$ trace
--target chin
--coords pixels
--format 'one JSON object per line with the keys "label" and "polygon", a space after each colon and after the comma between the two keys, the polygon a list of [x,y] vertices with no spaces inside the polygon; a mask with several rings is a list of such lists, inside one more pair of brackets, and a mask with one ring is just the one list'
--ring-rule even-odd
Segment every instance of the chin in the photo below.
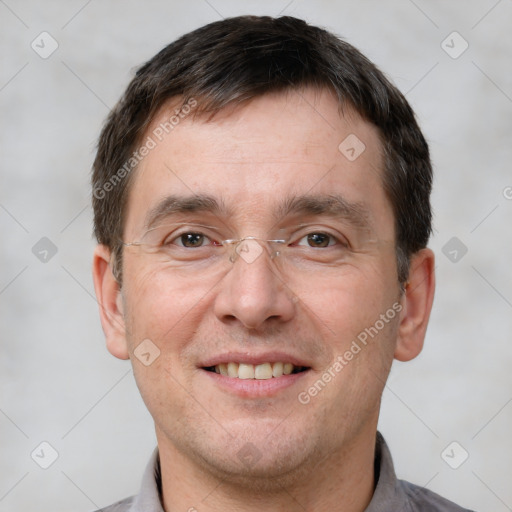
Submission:
{"label": "chin", "polygon": [[212,474],[230,484],[248,490],[263,492],[282,491],[283,486],[290,487],[297,481],[301,480],[319,462],[321,450],[310,435],[296,432],[280,432],[280,435],[270,435],[266,432],[253,432],[231,438],[227,445],[203,446],[200,453],[196,452],[206,465]]}
{"label": "chin", "polygon": [[304,476],[311,470],[311,465],[304,460],[304,454],[301,449],[299,453],[268,453],[252,464],[242,463],[238,460],[215,459],[211,461],[211,467],[216,476],[230,486],[238,487],[245,492],[250,491],[260,493],[282,492],[283,487],[290,488],[297,482],[303,480]]}

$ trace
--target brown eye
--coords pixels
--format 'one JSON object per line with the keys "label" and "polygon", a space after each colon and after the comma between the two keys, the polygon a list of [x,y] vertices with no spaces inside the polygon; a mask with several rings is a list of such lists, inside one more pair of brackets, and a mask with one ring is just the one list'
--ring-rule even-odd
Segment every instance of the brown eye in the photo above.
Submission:
{"label": "brown eye", "polygon": [[206,238],[204,234],[198,233],[184,233],[176,240],[177,244],[187,248],[201,247]]}
{"label": "brown eye", "polygon": [[330,235],[328,235],[324,233],[314,233],[307,235],[307,239],[308,243],[311,247],[326,247],[330,245]]}

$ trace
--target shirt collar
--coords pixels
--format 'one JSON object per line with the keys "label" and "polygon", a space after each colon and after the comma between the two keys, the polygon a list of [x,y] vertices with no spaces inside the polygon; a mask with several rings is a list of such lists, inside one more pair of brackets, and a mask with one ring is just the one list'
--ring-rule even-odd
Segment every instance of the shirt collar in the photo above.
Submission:
{"label": "shirt collar", "polygon": [[[390,510],[398,510],[403,506],[407,499],[396,477],[390,452],[384,439],[381,434],[377,431],[375,459],[375,472],[377,483],[373,497],[365,512],[386,512]],[[159,452],[155,449],[144,473],[140,492],[133,500],[129,512],[164,512],[161,500],[161,484]]]}
{"label": "shirt collar", "polygon": [[372,500],[364,512],[387,512],[390,510],[401,510],[407,499],[395,473],[392,458],[388,447],[382,435],[377,431],[375,458],[375,476],[377,483]]}
{"label": "shirt collar", "polygon": [[156,448],[153,453],[145,470],[142,480],[140,492],[135,498],[128,512],[164,512],[161,500],[161,485],[160,462],[158,448]]}

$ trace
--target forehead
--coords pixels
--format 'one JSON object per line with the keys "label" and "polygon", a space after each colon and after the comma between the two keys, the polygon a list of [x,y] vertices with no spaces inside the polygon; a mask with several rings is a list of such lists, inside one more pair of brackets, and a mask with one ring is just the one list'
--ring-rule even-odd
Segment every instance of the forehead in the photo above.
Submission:
{"label": "forehead", "polygon": [[[176,116],[177,101],[170,102],[162,108],[146,132],[144,139],[151,138],[155,145],[139,164],[131,184],[125,225],[127,229],[141,227],[145,214],[168,196],[208,195],[217,198],[219,202],[228,206],[230,214],[248,222],[275,213],[284,197],[311,195],[317,196],[336,194],[355,204],[366,204],[379,221],[394,223],[389,219],[390,207],[382,187],[382,151],[378,130],[347,106],[341,114],[337,99],[327,90],[304,89],[264,95],[242,105],[221,110],[210,119],[192,114]],[[169,125],[173,115],[175,124]]]}

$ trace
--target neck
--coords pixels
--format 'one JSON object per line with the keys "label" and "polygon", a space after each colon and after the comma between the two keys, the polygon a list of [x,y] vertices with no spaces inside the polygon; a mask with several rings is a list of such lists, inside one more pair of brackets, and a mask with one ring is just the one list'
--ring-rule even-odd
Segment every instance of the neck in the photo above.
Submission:
{"label": "neck", "polygon": [[303,512],[308,509],[317,512],[337,510],[348,512],[363,512],[371,500],[375,485],[374,476],[375,428],[352,439],[349,446],[303,466],[292,474],[283,475],[281,479],[272,478],[271,482],[260,478],[252,478],[249,486],[228,475],[221,475],[198,464],[176,448],[165,438],[157,433],[160,455],[162,486],[162,497],[165,511],[207,512],[236,510],[242,512],[249,512],[265,510],[293,512]]}

